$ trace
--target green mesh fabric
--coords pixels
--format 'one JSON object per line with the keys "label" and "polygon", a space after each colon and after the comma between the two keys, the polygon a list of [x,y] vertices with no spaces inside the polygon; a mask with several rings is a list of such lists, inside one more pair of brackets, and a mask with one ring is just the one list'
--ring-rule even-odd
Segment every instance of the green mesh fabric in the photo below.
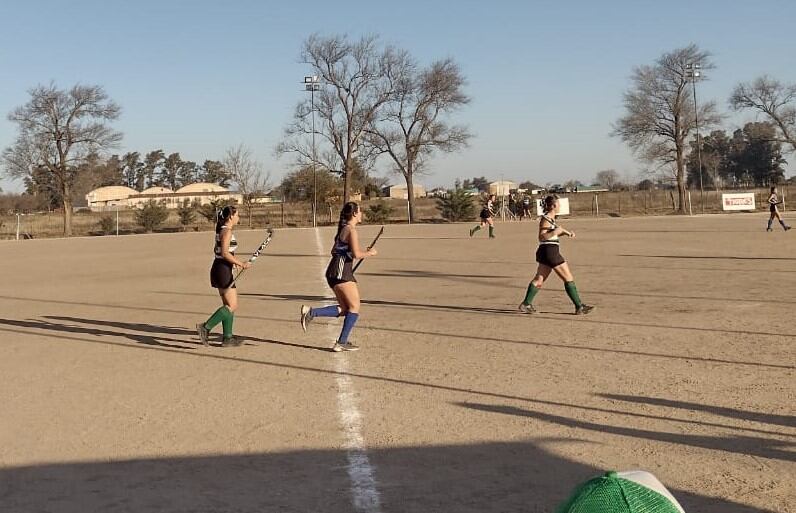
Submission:
{"label": "green mesh fabric", "polygon": [[617,477],[615,472],[610,472],[602,476],[594,478],[583,484],[557,509],[557,513],[679,513],[678,509],[664,496],[650,489],[628,480]]}

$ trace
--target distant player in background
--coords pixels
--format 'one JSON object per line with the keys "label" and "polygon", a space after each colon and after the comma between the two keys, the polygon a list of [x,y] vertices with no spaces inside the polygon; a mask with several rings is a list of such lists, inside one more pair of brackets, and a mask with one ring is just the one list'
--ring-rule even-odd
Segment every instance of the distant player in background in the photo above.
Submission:
{"label": "distant player in background", "polygon": [[785,231],[787,231],[791,229],[790,225],[786,225],[779,212],[776,206],[783,203],[783,201],[778,199],[777,191],[777,187],[771,187],[770,191],[770,195],[768,199],[768,203],[770,204],[770,217],[768,221],[767,228],[768,233],[772,231],[772,224],[776,218]]}
{"label": "distant player in background", "polygon": [[200,339],[205,346],[209,345],[208,338],[210,331],[221,322],[223,329],[222,346],[239,346],[242,342],[241,338],[233,336],[233,327],[234,313],[238,305],[237,291],[234,284],[233,267],[244,269],[250,267],[250,263],[241,261],[234,256],[238,245],[232,230],[239,221],[239,214],[235,206],[226,206],[218,212],[215,232],[214,259],[210,272],[211,287],[217,288],[223,304],[203,323],[197,324],[197,331]]}
{"label": "distant player in background", "polygon": [[529,220],[532,217],[530,209],[531,205],[531,199],[526,193],[522,198],[522,206],[521,217],[520,215],[521,220],[526,216]]}
{"label": "distant player in background", "polygon": [[480,213],[480,223],[471,229],[469,233],[471,237],[485,225],[489,225],[489,238],[495,238],[494,231],[494,221],[493,219],[495,215],[495,200],[496,196],[494,194],[490,194],[487,199],[486,203]]}
{"label": "distant player in background", "polygon": [[528,286],[525,299],[518,307],[520,312],[529,314],[537,312],[531,302],[553,270],[564,282],[565,291],[575,306],[575,315],[587,315],[594,307],[582,303],[572,274],[567,263],[560,253],[560,242],[559,237],[563,235],[575,238],[574,232],[565,229],[557,224],[556,219],[559,209],[558,196],[550,195],[543,199],[543,209],[544,213],[540,219],[538,237],[539,244],[536,254],[536,259],[538,266],[535,276]]}
{"label": "distant player in background", "polygon": [[338,304],[317,308],[301,305],[300,320],[302,328],[305,332],[312,319],[316,317],[344,317],[343,326],[339,337],[331,349],[335,352],[359,350],[359,347],[348,340],[350,334],[359,317],[360,297],[356,279],[353,272],[353,260],[377,255],[377,251],[373,248],[363,251],[360,247],[356,227],[362,220],[362,212],[358,204],[354,202],[347,202],[341,210],[337,231],[331,252],[332,257],[325,273],[326,280],[338,300]]}

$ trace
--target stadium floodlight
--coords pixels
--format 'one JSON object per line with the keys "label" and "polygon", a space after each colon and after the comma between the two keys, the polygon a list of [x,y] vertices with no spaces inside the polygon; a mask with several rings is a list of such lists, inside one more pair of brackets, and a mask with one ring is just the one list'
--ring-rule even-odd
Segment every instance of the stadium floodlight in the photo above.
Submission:
{"label": "stadium floodlight", "polygon": [[313,184],[313,204],[312,211],[313,227],[317,227],[317,183],[316,164],[317,158],[316,154],[315,133],[316,132],[315,123],[314,92],[320,90],[319,76],[315,75],[310,76],[305,76],[304,79],[305,90],[310,92],[311,96],[312,135],[312,162]]}
{"label": "stadium floodlight", "polygon": [[697,153],[699,173],[701,210],[704,214],[705,209],[701,154],[701,144],[699,126],[697,99],[696,90],[696,83],[702,76],[700,63],[687,63],[685,66],[685,77],[691,80],[692,86],[694,102],[695,120],[697,147]]}

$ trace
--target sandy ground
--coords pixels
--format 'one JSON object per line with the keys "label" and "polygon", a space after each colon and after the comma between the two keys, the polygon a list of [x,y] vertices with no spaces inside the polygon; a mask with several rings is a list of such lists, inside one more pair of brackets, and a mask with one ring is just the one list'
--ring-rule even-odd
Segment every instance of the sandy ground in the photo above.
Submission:
{"label": "sandy ground", "polygon": [[[240,348],[202,347],[193,328],[220,304],[207,279],[213,236],[207,233],[0,242],[0,377],[0,510],[4,512],[316,512],[551,512],[576,484],[606,469],[645,469],[657,474],[690,513],[796,512],[796,329],[793,324],[796,284],[796,232],[764,232],[764,215],[571,220],[578,237],[562,244],[585,302],[598,305],[592,315],[576,317],[557,277],[537,298],[538,316],[514,313],[533,269],[534,223],[499,223],[495,240],[467,237],[467,225],[388,226],[378,246],[381,255],[366,262],[358,273],[363,302],[362,318],[353,338],[364,348],[357,353],[328,353],[340,321],[316,321],[305,336],[296,321],[300,303],[320,304],[329,293],[321,276],[333,230],[321,229],[322,252],[312,229],[278,231],[271,246],[241,281],[236,332],[249,340]],[[346,379],[378,500],[371,505],[356,505],[340,380]],[[238,231],[241,251],[255,249],[263,233]],[[377,227],[363,226],[362,238],[369,241]]]}

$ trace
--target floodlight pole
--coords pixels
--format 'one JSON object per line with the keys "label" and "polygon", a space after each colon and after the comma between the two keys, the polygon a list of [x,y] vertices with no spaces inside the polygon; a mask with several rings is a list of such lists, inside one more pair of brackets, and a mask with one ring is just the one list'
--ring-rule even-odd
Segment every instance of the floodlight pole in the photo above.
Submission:
{"label": "floodlight pole", "polygon": [[691,78],[694,102],[696,135],[697,143],[697,153],[699,170],[700,188],[700,194],[701,210],[703,214],[705,210],[704,193],[702,171],[701,150],[701,146],[698,115],[696,88],[696,82],[701,76],[701,65],[697,63],[690,63],[685,65],[686,71],[686,76]]}
{"label": "floodlight pole", "polygon": [[20,234],[20,219],[21,215],[20,213],[16,213],[17,220],[16,235],[16,240],[19,240]]}
{"label": "floodlight pole", "polygon": [[311,95],[312,137],[312,162],[313,184],[313,205],[312,209],[313,227],[317,227],[317,184],[316,161],[317,163],[315,136],[316,131],[315,122],[314,92],[320,89],[319,78],[317,75],[304,77],[305,90],[310,91]]}

